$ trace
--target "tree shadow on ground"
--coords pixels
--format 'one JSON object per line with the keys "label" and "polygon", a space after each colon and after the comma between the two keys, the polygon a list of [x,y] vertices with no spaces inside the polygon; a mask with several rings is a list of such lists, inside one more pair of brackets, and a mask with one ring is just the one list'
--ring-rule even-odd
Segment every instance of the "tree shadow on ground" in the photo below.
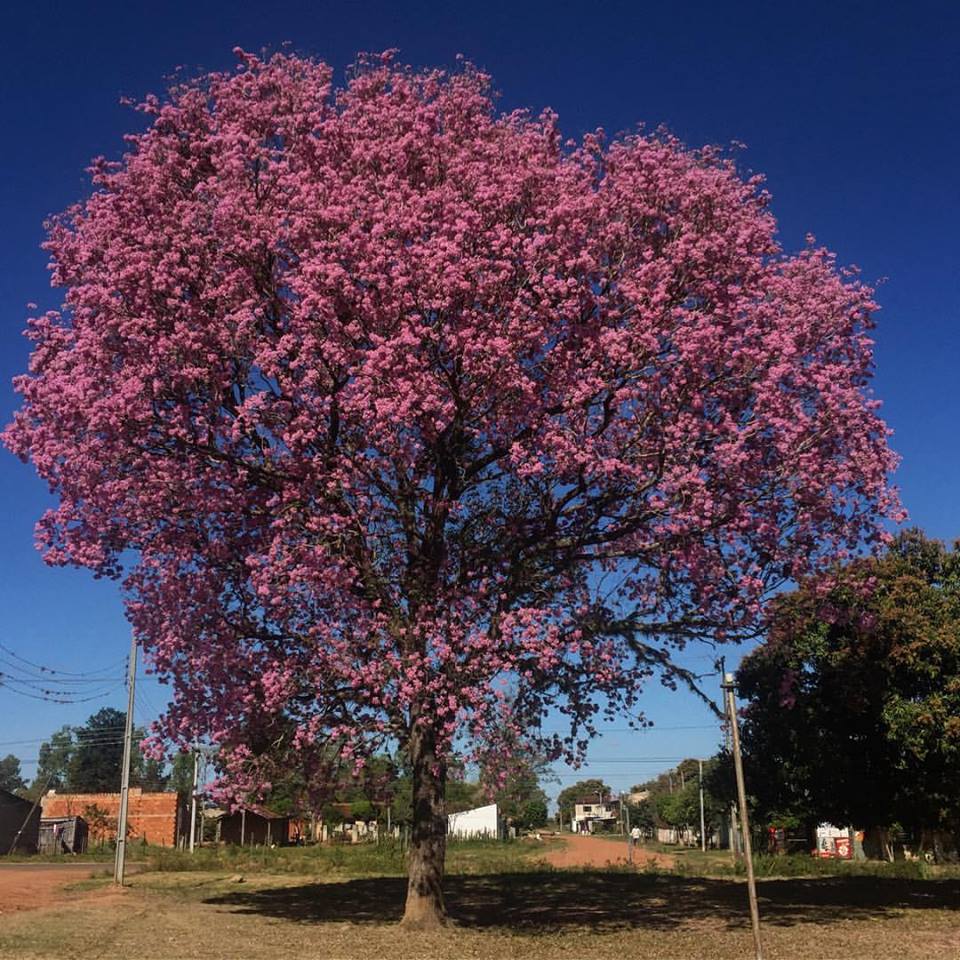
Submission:
{"label": "tree shadow on ground", "polygon": [[[731,928],[748,925],[746,885],[730,880],[597,871],[548,871],[447,877],[443,886],[450,916],[463,928],[507,927],[513,930],[549,932],[578,927],[601,931],[643,928],[667,930],[698,921],[720,922]],[[894,917],[903,909],[956,909],[960,901],[960,880],[912,880],[866,877],[836,877],[832,878],[764,880],[758,886],[763,923],[782,926]],[[402,917],[406,880],[391,877],[352,880],[340,883],[319,883],[255,891],[238,891],[205,900],[241,912],[307,923],[344,922],[392,922]]]}

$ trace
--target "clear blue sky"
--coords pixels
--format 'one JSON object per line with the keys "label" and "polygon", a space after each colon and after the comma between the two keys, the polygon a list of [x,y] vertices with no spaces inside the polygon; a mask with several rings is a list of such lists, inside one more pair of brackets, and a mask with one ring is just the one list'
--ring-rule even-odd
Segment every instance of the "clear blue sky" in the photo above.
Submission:
{"label": "clear blue sky", "polygon": [[[28,301],[54,306],[40,246],[43,218],[82,197],[87,188],[83,167],[96,154],[118,155],[121,135],[138,122],[117,100],[163,89],[163,77],[177,67],[228,68],[235,44],[256,50],[290,41],[298,51],[323,58],[342,71],[359,51],[399,47],[402,59],[417,65],[452,65],[460,52],[494,74],[504,108],[552,106],[569,136],[601,125],[609,132],[664,123],[689,143],[744,141],[743,165],[766,174],[785,248],[797,249],[810,231],[871,280],[882,278],[877,387],[904,463],[898,477],[912,521],[945,540],[960,536],[960,502],[954,492],[960,465],[955,426],[960,409],[957,397],[960,191],[960,5],[952,2],[660,3],[632,2],[387,2],[154,3],[80,2],[7,5],[0,42],[0,110],[5,147],[0,166],[0,416],[6,423],[15,404],[9,379],[25,367],[28,347],[21,336]],[[121,664],[129,638],[116,588],[78,571],[46,569],[32,547],[32,525],[46,504],[46,491],[30,469],[0,454],[0,602],[3,612],[2,642],[25,657],[76,671]],[[648,709],[661,730],[638,736],[612,731],[594,745],[595,763],[582,772],[603,776],[619,790],[672,764],[650,758],[710,754],[718,741],[706,712],[688,697],[653,690]],[[64,723],[79,722],[100,705],[123,706],[122,690],[99,702],[67,707],[21,699],[0,687],[0,751],[35,759],[39,739]],[[163,694],[149,683],[139,717],[150,716]]]}

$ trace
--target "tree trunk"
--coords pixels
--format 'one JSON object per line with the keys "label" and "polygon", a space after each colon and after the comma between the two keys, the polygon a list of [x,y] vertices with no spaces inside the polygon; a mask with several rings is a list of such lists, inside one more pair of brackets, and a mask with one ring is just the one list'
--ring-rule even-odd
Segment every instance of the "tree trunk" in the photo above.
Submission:
{"label": "tree trunk", "polygon": [[410,757],[412,768],[413,808],[413,826],[408,861],[408,887],[404,914],[401,923],[405,928],[426,929],[437,928],[448,924],[442,889],[446,843],[446,819],[444,805],[446,766],[442,758],[437,756],[435,736],[432,731],[415,723],[410,742]]}

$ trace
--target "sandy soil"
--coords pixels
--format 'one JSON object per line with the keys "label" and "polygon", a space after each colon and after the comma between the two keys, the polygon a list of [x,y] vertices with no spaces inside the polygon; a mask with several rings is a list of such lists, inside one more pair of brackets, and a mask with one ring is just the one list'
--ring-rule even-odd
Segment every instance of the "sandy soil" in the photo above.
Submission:
{"label": "sandy soil", "polygon": [[[584,835],[571,835],[563,837],[564,848],[544,854],[543,860],[556,867],[600,867],[627,863],[627,846],[625,838],[621,842]],[[653,860],[659,866],[670,868],[674,866],[674,858],[669,855],[655,852],[639,846],[634,851],[634,864],[641,867]]]}
{"label": "sandy soil", "polygon": [[87,864],[40,864],[17,863],[0,865],[0,917],[20,911],[48,907],[74,900],[83,896],[82,892],[68,891],[66,887],[101,873],[109,866],[101,863]]}

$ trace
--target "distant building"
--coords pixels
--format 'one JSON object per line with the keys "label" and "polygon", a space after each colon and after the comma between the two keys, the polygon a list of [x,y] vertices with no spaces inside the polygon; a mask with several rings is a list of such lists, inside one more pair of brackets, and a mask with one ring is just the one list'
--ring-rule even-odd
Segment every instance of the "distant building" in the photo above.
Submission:
{"label": "distant building", "polygon": [[447,832],[449,836],[463,839],[484,837],[494,839],[500,839],[503,835],[503,823],[496,803],[447,815]]}
{"label": "distant building", "polygon": [[[143,841],[153,845],[171,847],[176,845],[180,835],[187,832],[189,821],[175,792],[145,792],[138,788],[130,788],[128,800],[128,839]],[[120,793],[60,793],[50,790],[42,799],[42,816],[44,820],[81,817],[86,821],[91,843],[102,843],[116,839],[120,802]]]}
{"label": "distant building", "polygon": [[252,804],[247,804],[231,812],[222,814],[217,821],[217,839],[221,842],[242,845],[253,845],[267,846],[287,844],[289,835],[289,816],[276,814],[264,807]]}
{"label": "distant building", "polygon": [[574,832],[594,832],[595,828],[615,824],[618,818],[618,805],[612,801],[606,801],[600,796],[596,795],[591,797],[584,797],[576,801],[571,825]]}
{"label": "distant building", "polygon": [[36,853],[38,847],[40,816],[40,807],[32,802],[0,788],[0,856],[13,852],[14,845],[18,852]]}

